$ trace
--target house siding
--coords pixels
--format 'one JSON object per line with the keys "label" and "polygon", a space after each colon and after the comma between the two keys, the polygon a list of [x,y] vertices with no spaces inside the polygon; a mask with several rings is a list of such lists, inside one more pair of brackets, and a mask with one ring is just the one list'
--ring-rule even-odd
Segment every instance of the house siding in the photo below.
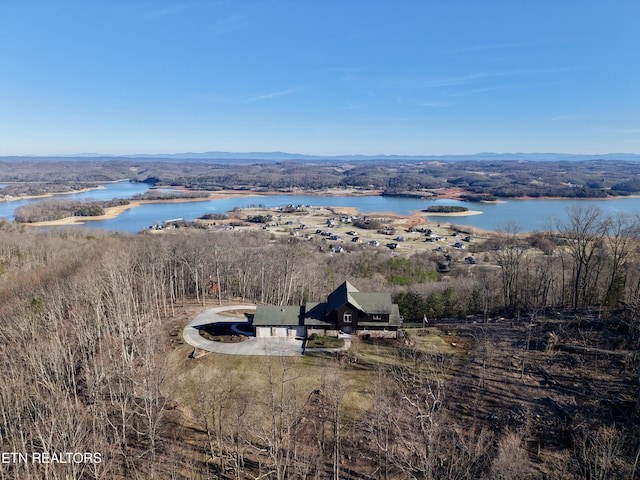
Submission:
{"label": "house siding", "polygon": [[[381,336],[392,335],[401,328],[402,320],[399,314],[397,305],[391,303],[391,296],[387,293],[361,293],[346,281],[327,296],[327,302],[310,302],[303,306],[278,307],[274,306],[259,306],[254,317],[254,326],[256,330],[256,336],[303,337],[317,333],[321,335],[336,335],[340,332],[353,333],[361,330],[366,334],[375,331],[381,332]],[[345,314],[349,314],[351,321],[345,322]]]}
{"label": "house siding", "polygon": [[[336,309],[335,314],[336,314],[336,318],[335,322],[338,329],[343,331],[345,328],[349,328],[353,330],[357,329],[361,314],[359,311],[352,307],[348,303]],[[351,314],[352,321],[347,323],[344,322],[344,317],[345,313]]]}

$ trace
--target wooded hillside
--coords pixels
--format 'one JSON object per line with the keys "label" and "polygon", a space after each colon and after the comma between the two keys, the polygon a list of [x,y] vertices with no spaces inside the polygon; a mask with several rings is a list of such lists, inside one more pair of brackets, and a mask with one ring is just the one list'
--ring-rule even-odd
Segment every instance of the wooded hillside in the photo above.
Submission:
{"label": "wooded hillside", "polygon": [[[79,229],[32,231],[4,223],[0,229],[0,359],[2,363],[0,441],[4,452],[101,452],[101,463],[39,464],[0,464],[0,479],[52,478],[354,478],[635,478],[640,440],[637,424],[640,263],[637,216],[604,217],[597,209],[573,209],[567,223],[557,226],[557,234],[522,236],[514,225],[475,245],[478,266],[453,259],[448,277],[415,274],[418,269],[433,273],[441,257],[429,251],[401,260],[390,251],[355,250],[342,256],[320,251],[316,243],[273,239],[266,233],[175,231],[167,234],[113,235]],[[181,343],[179,330],[198,310],[233,300],[282,305],[322,299],[346,278],[365,291],[391,291],[407,322],[429,318],[429,329],[408,330],[408,340],[388,345],[357,345],[345,354],[250,362],[212,355],[189,359],[192,350]],[[455,355],[427,355],[414,347],[427,337],[454,347]],[[317,384],[309,385],[303,368],[324,372]],[[216,278],[220,289],[213,295],[206,292],[209,278]],[[353,382],[357,370],[367,372],[367,382]]]}
{"label": "wooded hillside", "polygon": [[194,161],[151,159],[91,159],[58,160],[0,161],[0,182],[43,182],[38,188],[55,190],[61,188],[55,184],[77,182],[104,182],[128,179],[163,185],[184,186],[193,189],[218,190],[222,188],[284,190],[296,189],[311,190],[340,187],[378,189],[390,195],[414,194],[440,188],[460,188],[472,193],[470,199],[498,197],[547,196],[588,198],[627,195],[640,191],[640,162],[613,160],[565,161],[415,161],[384,161],[337,162],[333,160],[324,162],[274,162]]}

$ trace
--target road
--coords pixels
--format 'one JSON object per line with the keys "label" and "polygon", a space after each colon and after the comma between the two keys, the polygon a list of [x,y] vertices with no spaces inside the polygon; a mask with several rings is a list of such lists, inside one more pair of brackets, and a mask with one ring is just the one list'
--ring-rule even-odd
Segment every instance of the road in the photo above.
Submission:
{"label": "road", "polygon": [[294,356],[303,354],[303,341],[298,339],[278,337],[249,337],[244,342],[230,343],[215,342],[206,339],[199,334],[199,327],[215,323],[242,323],[236,318],[219,314],[225,311],[255,309],[255,305],[232,305],[209,309],[199,313],[183,328],[183,339],[190,345],[196,348],[210,352],[216,353],[238,355],[251,355]]}

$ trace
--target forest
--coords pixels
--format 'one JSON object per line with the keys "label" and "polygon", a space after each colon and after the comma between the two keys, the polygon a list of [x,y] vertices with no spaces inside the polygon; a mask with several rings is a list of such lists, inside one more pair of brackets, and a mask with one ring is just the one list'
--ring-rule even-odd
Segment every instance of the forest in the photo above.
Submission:
{"label": "forest", "polygon": [[[0,225],[0,404],[0,440],[3,452],[86,452],[101,461],[56,463],[0,462],[0,478],[153,479],[416,479],[637,478],[640,454],[639,409],[640,218],[631,214],[607,216],[594,206],[570,210],[567,221],[548,233],[521,234],[517,224],[509,224],[473,245],[477,266],[452,257],[450,274],[436,273],[441,256],[429,251],[402,258],[390,250],[357,249],[348,254],[332,255],[312,241],[273,237],[267,232],[176,230],[132,235],[75,229],[32,230],[6,221]],[[284,305],[321,300],[346,278],[363,291],[390,291],[407,324],[405,340],[387,344],[356,343],[347,353],[261,359],[199,354],[181,341],[180,330],[196,312],[215,305],[244,302]],[[433,353],[416,348],[422,342],[439,342],[444,348]],[[210,277],[218,280],[215,295],[206,290]]]}
{"label": "forest", "polygon": [[82,201],[60,198],[55,199],[48,199],[38,202],[21,206],[15,209],[14,216],[16,221],[22,223],[31,223],[58,220],[69,217],[78,216],[99,216],[105,214],[105,208],[123,205],[127,205],[131,202],[127,199],[118,199],[99,201],[86,200]]}
{"label": "forest", "polygon": [[[319,190],[331,188],[355,188],[379,190],[388,195],[427,195],[434,189],[456,188],[466,191],[469,200],[490,199],[497,197],[539,197],[600,198],[633,194],[640,191],[640,163],[621,160],[547,161],[484,161],[480,160],[452,161],[424,161],[382,160],[307,162],[299,161],[277,162],[244,162],[216,160],[209,161],[117,158],[101,159],[76,159],[22,159],[15,161],[0,158],[0,179],[6,182],[30,182],[29,187],[21,187],[26,194],[61,191],[61,184],[76,185],[80,182],[94,183],[122,180],[148,182],[160,186],[180,186],[195,190],[241,189],[290,191],[295,190]],[[16,195],[16,186],[10,186],[0,190],[0,195]]]}

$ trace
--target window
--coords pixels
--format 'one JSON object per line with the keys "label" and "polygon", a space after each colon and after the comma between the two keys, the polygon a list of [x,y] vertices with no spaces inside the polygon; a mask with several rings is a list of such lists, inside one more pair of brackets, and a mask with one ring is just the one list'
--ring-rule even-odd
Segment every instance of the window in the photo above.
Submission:
{"label": "window", "polygon": [[372,318],[373,318],[374,321],[378,321],[382,320],[382,319],[381,315],[376,315],[374,314]]}
{"label": "window", "polygon": [[352,323],[352,313],[348,312],[345,312],[343,316],[343,322],[346,323]]}

